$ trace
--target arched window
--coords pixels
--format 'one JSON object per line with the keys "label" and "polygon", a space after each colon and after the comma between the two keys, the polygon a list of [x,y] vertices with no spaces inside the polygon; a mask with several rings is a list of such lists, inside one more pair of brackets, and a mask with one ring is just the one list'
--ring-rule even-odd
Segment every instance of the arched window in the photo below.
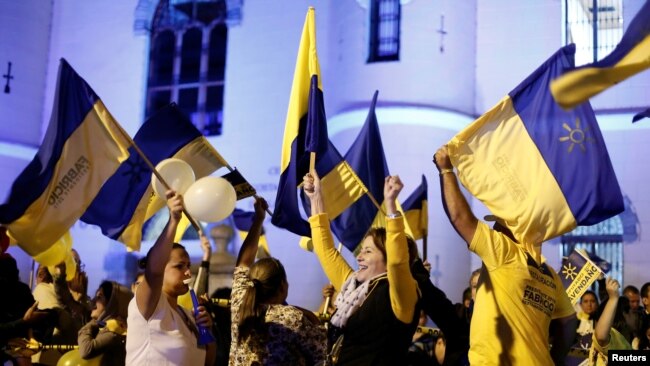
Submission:
{"label": "arched window", "polygon": [[[151,41],[145,117],[149,117],[162,107],[171,102],[176,102],[180,108],[205,135],[221,135],[223,125],[223,105],[228,29],[226,23],[235,15],[240,16],[241,3],[223,0],[160,0],[153,14],[150,31]],[[236,8],[228,9],[227,4],[231,3]]]}
{"label": "arched window", "polygon": [[625,212],[592,226],[579,226],[571,232],[562,236],[561,241],[561,255],[564,257],[568,256],[574,249],[585,249],[591,256],[596,255],[609,263],[611,268],[608,275],[617,280],[623,286],[623,268],[624,260],[623,251],[625,242],[632,242],[637,239],[639,225],[637,216],[629,198],[624,196]]}

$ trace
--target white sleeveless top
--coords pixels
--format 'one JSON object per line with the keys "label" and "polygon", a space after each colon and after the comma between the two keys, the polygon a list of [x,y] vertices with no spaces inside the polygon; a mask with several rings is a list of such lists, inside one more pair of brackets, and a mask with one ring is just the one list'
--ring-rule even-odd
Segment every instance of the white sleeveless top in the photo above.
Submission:
{"label": "white sleeveless top", "polygon": [[[128,334],[126,341],[126,365],[141,366],[187,366],[204,366],[206,354],[205,348],[198,348],[197,343],[197,338],[189,328],[182,316],[169,303],[166,295],[162,292],[154,313],[147,322],[138,309],[135,296],[129,303],[127,325],[128,323]],[[194,317],[189,311],[181,308],[189,320],[194,326]]]}

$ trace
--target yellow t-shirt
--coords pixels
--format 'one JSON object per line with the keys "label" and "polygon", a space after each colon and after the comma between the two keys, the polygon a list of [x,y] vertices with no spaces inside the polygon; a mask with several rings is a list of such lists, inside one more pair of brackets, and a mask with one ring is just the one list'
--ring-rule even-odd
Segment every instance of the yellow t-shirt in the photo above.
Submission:
{"label": "yellow t-shirt", "polygon": [[522,245],[516,243],[503,234],[490,229],[485,223],[479,222],[469,249],[477,254],[483,261],[471,324],[469,360],[471,365],[553,365],[549,350],[549,328],[551,320],[572,315],[575,311],[556,272],[544,263],[538,264]]}
{"label": "yellow t-shirt", "polygon": [[592,337],[592,343],[589,355],[589,366],[604,366],[608,364],[608,354],[609,350],[631,350],[632,347],[622,334],[613,328],[610,331],[610,339],[609,343],[603,346],[599,345],[594,334]]}

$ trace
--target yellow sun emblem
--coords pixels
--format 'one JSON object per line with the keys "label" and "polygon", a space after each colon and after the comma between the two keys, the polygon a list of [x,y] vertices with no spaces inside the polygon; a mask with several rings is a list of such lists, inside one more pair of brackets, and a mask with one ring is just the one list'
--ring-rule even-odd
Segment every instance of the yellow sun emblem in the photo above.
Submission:
{"label": "yellow sun emblem", "polygon": [[588,136],[589,127],[587,127],[583,130],[581,127],[581,122],[579,118],[576,117],[575,128],[571,128],[567,123],[563,123],[563,128],[569,132],[569,136],[563,136],[559,138],[559,142],[564,142],[569,141],[570,143],[568,148],[568,152],[571,153],[575,146],[578,145],[583,153],[586,152],[585,142],[592,142],[595,140]]}
{"label": "yellow sun emblem", "polygon": [[573,264],[568,263],[568,264],[563,266],[562,272],[565,276],[566,279],[574,280],[575,279],[577,275],[576,271],[577,267],[572,265]]}

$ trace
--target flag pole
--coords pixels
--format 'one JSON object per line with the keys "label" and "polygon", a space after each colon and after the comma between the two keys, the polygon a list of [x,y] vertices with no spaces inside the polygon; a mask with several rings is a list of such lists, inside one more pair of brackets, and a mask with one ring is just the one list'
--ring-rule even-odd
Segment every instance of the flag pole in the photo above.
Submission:
{"label": "flag pole", "polygon": [[370,199],[377,209],[378,209],[385,217],[386,213],[373,195],[368,189],[366,192],[366,194]]}
{"label": "flag pole", "polygon": [[[171,190],[171,188],[157,170],[153,164],[135,142],[122,127],[117,121],[114,122],[117,128],[123,136],[130,144],[151,170],[156,177],[163,185],[167,190]],[[183,204],[183,212],[187,217],[191,224],[198,233],[201,234],[203,233],[203,229],[189,213]]]}

